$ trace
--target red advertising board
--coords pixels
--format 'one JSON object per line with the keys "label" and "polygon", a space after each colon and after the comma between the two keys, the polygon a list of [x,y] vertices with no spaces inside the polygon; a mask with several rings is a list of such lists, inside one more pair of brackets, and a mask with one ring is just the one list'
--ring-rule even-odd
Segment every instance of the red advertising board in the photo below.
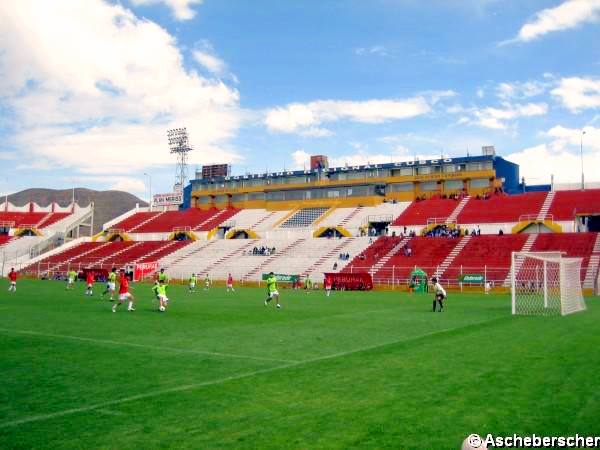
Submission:
{"label": "red advertising board", "polygon": [[154,262],[149,262],[137,264],[135,265],[134,274],[134,281],[139,281],[148,276],[156,272],[158,268],[158,262],[156,261]]}
{"label": "red advertising board", "polygon": [[333,289],[338,290],[342,289],[347,290],[371,290],[373,287],[372,276],[368,273],[325,273],[325,278],[331,278]]}

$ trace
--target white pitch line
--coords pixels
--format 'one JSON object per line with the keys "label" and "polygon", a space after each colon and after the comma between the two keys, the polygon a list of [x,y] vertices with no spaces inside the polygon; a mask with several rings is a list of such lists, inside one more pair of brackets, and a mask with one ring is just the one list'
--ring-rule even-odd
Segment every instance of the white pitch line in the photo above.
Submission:
{"label": "white pitch line", "polygon": [[87,412],[100,409],[104,409],[113,406],[133,401],[142,400],[167,394],[187,391],[207,386],[222,384],[226,382],[250,378],[255,376],[326,360],[338,358],[391,345],[418,340],[451,331],[454,331],[479,325],[487,324],[507,318],[507,316],[486,321],[473,323],[460,327],[445,329],[412,337],[364,347],[344,352],[313,358],[306,360],[287,364],[237,375],[225,377],[220,379],[191,384],[149,392],[106,402],[45,414],[33,416],[6,422],[0,423],[0,429],[16,426],[28,423],[43,421],[78,413]]}
{"label": "white pitch line", "polygon": [[285,363],[294,363],[299,362],[294,360],[288,360],[264,357],[234,354],[227,353],[206,351],[189,349],[183,349],[134,343],[128,342],[83,337],[57,334],[45,333],[27,330],[21,330],[0,328],[0,332],[17,334],[21,334],[60,339],[74,340],[79,341],[88,342],[96,344],[103,344],[121,346],[128,346],[140,348],[181,353],[204,355],[220,357],[225,357],[243,359],[248,359],[262,361]]}
{"label": "white pitch line", "polygon": [[107,415],[116,416],[125,416],[126,414],[122,412],[105,409],[97,409],[96,411],[103,414]]}

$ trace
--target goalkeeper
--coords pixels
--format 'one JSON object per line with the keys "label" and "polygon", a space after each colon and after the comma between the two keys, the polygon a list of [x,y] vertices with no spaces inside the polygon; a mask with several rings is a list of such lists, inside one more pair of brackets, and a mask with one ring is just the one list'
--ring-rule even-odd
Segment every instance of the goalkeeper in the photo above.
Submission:
{"label": "goalkeeper", "polygon": [[447,297],[447,293],[441,285],[435,276],[432,280],[434,285],[433,287],[435,295],[433,302],[433,312],[436,312],[436,302],[439,306],[439,312],[443,312],[443,302]]}

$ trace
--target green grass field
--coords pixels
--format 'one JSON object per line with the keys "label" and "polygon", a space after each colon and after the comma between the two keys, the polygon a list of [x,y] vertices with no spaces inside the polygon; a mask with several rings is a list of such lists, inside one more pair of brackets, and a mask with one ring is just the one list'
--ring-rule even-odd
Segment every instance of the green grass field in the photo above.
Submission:
{"label": "green grass field", "polygon": [[20,281],[17,294],[8,295],[4,280],[0,294],[0,325],[2,382],[0,386],[0,448],[105,449],[208,448],[301,449],[336,448],[457,449],[468,434],[599,435],[600,306],[597,299],[588,299],[588,311],[565,317],[511,317],[508,297],[450,293],[445,313],[430,313],[431,297],[390,292],[336,293],[327,299],[322,292],[305,293],[282,290],[283,310],[263,306],[263,289],[242,289],[227,295],[222,287],[189,295],[183,287],[171,286],[169,312],[159,314],[148,285],[136,285],[137,311],[128,313],[124,307],[113,315],[109,301],[83,297],[84,283],[67,293],[62,283],[47,281]]}

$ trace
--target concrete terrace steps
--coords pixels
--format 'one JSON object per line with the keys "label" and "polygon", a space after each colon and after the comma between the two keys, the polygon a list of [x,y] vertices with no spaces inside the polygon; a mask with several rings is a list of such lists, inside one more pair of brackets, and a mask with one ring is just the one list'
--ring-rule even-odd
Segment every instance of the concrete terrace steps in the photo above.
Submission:
{"label": "concrete terrace steps", "polygon": [[94,262],[94,265],[100,264],[101,265],[107,260],[113,258],[118,255],[137,247],[145,243],[143,241],[139,241],[129,246],[127,246],[122,249],[118,251],[108,255]]}
{"label": "concrete terrace steps", "polygon": [[[151,256],[155,254],[159,253],[171,247],[176,246],[179,241],[169,241],[169,243],[163,247],[159,247],[146,254],[142,256],[133,261],[133,264],[135,264],[142,260],[146,259]],[[167,255],[171,253],[170,251]]]}
{"label": "concrete terrace steps", "polygon": [[255,244],[254,240],[250,240],[241,247],[233,250],[211,263],[206,267],[202,270],[198,272],[198,275],[209,275],[210,271],[215,269],[217,266],[222,265],[232,258],[241,254],[245,251],[250,247]]}
{"label": "concrete terrace steps", "polygon": [[600,233],[598,233],[595,241],[591,256],[588,262],[588,266],[586,271],[584,280],[583,285],[584,288],[594,288],[595,283],[598,273],[598,269],[600,265]]}
{"label": "concrete terrace steps", "polygon": [[457,220],[458,217],[470,199],[471,197],[467,195],[463,198],[462,198],[457,206],[453,211],[447,218],[445,222],[447,223],[451,223]]}
{"label": "concrete terrace steps", "polygon": [[296,246],[302,244],[307,238],[300,238],[293,241],[288,245],[274,254],[270,256],[265,259],[258,265],[248,272],[241,279],[245,281],[254,275],[259,273],[261,269],[285,254],[291,249]]}
{"label": "concrete terrace steps", "polygon": [[[530,251],[537,238],[537,234],[530,234],[524,244],[522,248],[519,252],[526,252]],[[507,287],[511,287],[512,275],[512,266],[509,270],[508,274],[504,281],[503,286]],[[517,274],[519,272],[522,260],[517,260],[515,270]]]}
{"label": "concrete terrace steps", "polygon": [[205,245],[192,246],[194,247],[186,252],[183,252],[175,258],[175,259],[164,267],[167,268],[174,266],[199,252],[204,250],[213,245],[218,241],[212,240],[201,243]]}
{"label": "concrete terrace steps", "polygon": [[554,191],[550,191],[547,195],[538,214],[537,219],[539,221],[543,220],[547,216],[555,196],[556,192]]}
{"label": "concrete terrace steps", "polygon": [[371,266],[369,272],[373,274],[380,270],[383,266],[405,246],[409,242],[411,238],[407,236],[401,239],[399,243],[395,245],[392,249],[389,250],[387,254],[380,258],[378,262]]}
{"label": "concrete terrace steps", "polygon": [[252,225],[251,225],[250,229],[255,229],[267,220],[273,217],[276,213],[276,211],[270,211],[269,213],[263,216],[257,221]]}
{"label": "concrete terrace steps", "polygon": [[157,214],[152,216],[133,227],[127,230],[124,231],[128,232],[133,232],[140,228],[148,223],[153,221],[164,215],[166,211],[162,211]]}
{"label": "concrete terrace steps", "polygon": [[46,222],[52,217],[53,213],[52,212],[48,212],[36,225],[36,229],[37,227],[39,229],[43,227],[45,222]]}
{"label": "concrete terrace steps", "polygon": [[112,243],[110,242],[105,242],[97,246],[95,246],[89,250],[82,253],[77,254],[72,257],[57,264],[50,268],[49,269],[50,273],[51,272],[58,269],[61,265],[70,263],[70,262],[74,260],[82,257],[99,250],[105,247],[110,244]]}
{"label": "concrete terrace steps", "polygon": [[341,221],[340,220],[339,226],[345,227],[348,222],[363,210],[363,206],[359,206],[355,208]]}
{"label": "concrete terrace steps", "polygon": [[328,252],[320,257],[306,270],[300,276],[309,276],[324,265],[327,261],[337,253],[338,255],[351,243],[353,238],[343,238],[341,243],[337,246],[332,249]]}
{"label": "concrete terrace steps", "polygon": [[460,238],[460,240],[457,244],[446,257],[438,267],[434,273],[434,277],[440,278],[468,243],[473,237],[473,235],[467,235]]}
{"label": "concrete terrace steps", "polygon": [[206,224],[218,218],[222,215],[228,211],[224,208],[223,210],[219,210],[216,214],[203,220],[201,223],[191,227],[193,231],[199,231]]}

